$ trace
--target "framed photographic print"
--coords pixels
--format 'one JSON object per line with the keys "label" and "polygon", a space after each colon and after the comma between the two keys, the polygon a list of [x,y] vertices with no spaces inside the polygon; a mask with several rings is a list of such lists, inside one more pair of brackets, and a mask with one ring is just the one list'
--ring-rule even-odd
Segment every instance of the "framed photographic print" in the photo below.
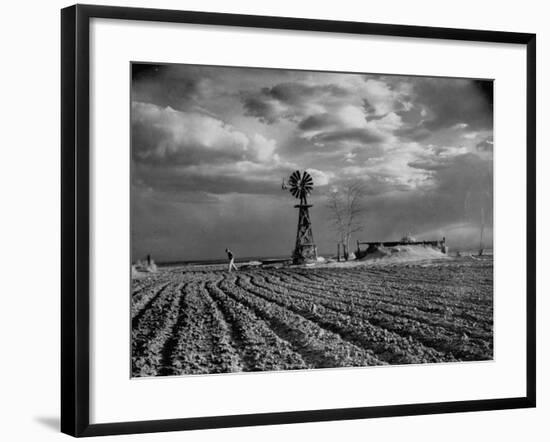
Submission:
{"label": "framed photographic print", "polygon": [[73,437],[535,407],[535,34],[179,11],[76,5],[62,10],[62,429]]}

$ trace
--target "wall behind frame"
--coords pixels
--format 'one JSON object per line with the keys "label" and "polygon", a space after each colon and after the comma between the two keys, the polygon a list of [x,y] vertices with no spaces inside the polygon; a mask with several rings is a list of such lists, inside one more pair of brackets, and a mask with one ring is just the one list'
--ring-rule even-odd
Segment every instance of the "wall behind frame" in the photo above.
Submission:
{"label": "wall behind frame", "polygon": [[[46,441],[69,440],[59,432],[59,179],[59,9],[71,3],[60,1],[42,2],[31,0],[26,2],[11,2],[4,11],[1,32],[3,62],[0,77],[3,88],[1,114],[3,118],[0,182],[2,201],[0,264],[2,271],[2,318],[0,322],[2,341],[1,387],[2,438],[11,441],[35,440]],[[550,249],[550,235],[540,228],[550,215],[550,201],[544,197],[550,190],[550,179],[542,173],[550,166],[549,154],[540,148],[548,143],[548,130],[542,125],[549,117],[550,88],[543,82],[549,61],[550,32],[547,19],[549,10],[544,3],[531,0],[506,4],[494,0],[482,2],[471,0],[443,5],[436,1],[358,2],[343,0],[336,2],[297,2],[293,0],[280,0],[276,2],[255,2],[251,0],[121,1],[103,0],[95,3],[102,4],[211,11],[419,25],[486,29],[537,33],[538,59],[538,275],[538,408],[534,409],[322,423],[205,431],[182,434],[174,433],[101,438],[102,440],[149,441],[214,441],[344,440],[379,440],[440,441],[442,436],[448,441],[481,440],[515,441],[522,439],[544,441],[550,432],[546,419],[550,411],[547,399],[550,389],[541,374],[548,364],[549,350],[543,351],[543,345],[550,337],[550,327],[542,320],[550,313],[548,304],[542,296],[550,282],[543,270],[550,263],[543,255],[545,249]]]}

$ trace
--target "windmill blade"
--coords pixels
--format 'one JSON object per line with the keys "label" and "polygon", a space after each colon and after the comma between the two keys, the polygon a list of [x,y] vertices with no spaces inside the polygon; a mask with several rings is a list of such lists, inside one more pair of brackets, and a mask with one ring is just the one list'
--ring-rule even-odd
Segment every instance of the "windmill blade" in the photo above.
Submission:
{"label": "windmill blade", "polygon": [[306,187],[310,186],[310,188],[313,184],[313,180],[310,175],[305,172],[301,180],[300,185],[300,186],[305,188]]}
{"label": "windmill blade", "polygon": [[313,187],[313,183],[303,183],[301,187],[305,189],[311,190]]}
{"label": "windmill blade", "polygon": [[294,171],[290,176],[288,181],[291,186],[295,186],[299,185],[300,179],[301,178],[300,173],[299,171]]}

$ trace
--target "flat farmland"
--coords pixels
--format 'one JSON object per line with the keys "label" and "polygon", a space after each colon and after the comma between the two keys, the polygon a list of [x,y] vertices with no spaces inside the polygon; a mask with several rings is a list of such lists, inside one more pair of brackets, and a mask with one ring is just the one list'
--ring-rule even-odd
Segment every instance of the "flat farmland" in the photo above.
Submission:
{"label": "flat farmland", "polygon": [[157,274],[132,281],[131,317],[132,331],[132,375],[136,377],[343,367],[489,360],[493,358],[493,257],[462,257],[427,263],[358,266],[350,267],[252,269],[229,273],[219,266],[162,268]]}

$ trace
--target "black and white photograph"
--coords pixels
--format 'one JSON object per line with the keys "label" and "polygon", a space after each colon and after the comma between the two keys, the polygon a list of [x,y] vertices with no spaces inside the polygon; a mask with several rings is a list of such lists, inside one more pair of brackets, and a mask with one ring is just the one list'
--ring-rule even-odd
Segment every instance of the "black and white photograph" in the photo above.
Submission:
{"label": "black and white photograph", "polygon": [[417,76],[148,63],[131,64],[131,375],[137,377],[481,361],[493,360],[493,82],[489,79],[421,77]]}

